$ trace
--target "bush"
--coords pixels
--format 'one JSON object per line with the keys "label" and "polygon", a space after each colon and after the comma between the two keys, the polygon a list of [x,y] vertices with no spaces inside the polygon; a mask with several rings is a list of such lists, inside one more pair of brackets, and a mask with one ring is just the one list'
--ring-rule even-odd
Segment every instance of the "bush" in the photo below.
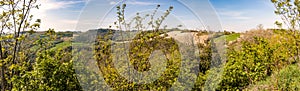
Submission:
{"label": "bush", "polygon": [[284,91],[299,91],[300,89],[300,69],[298,65],[290,65],[292,66],[287,66],[289,67],[282,69],[284,70],[281,70],[277,76],[278,84],[278,89]]}
{"label": "bush", "polygon": [[71,52],[64,51],[61,49],[53,51],[48,50],[37,53],[37,57],[35,61],[32,66],[33,66],[33,70],[20,70],[21,74],[20,75],[22,76],[16,76],[12,79],[14,87],[13,90],[54,90],[58,91],[64,90],[62,91],[71,90],[81,90],[81,87],[77,79],[75,74],[75,70],[73,68],[73,63],[70,56],[71,56]]}
{"label": "bush", "polygon": [[[256,42],[250,43],[252,42],[243,42],[243,44],[241,50],[235,50],[233,49],[228,51],[228,61],[225,66],[224,71],[223,78],[221,83],[219,89],[228,89],[235,90],[242,89],[246,86],[248,85],[264,79],[271,74],[272,71],[275,70],[278,64],[279,63],[277,58],[282,58],[283,60],[288,59],[286,52],[281,52],[285,50],[276,50],[281,46],[270,44],[266,39],[255,37],[254,40]],[[286,62],[288,61],[283,61]]]}

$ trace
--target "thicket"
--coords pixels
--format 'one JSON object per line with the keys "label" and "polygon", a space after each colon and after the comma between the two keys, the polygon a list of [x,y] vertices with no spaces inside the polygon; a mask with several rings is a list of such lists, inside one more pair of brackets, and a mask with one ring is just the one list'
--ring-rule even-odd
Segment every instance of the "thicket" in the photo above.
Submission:
{"label": "thicket", "polygon": [[282,44],[277,42],[271,42],[266,39],[257,37],[255,37],[254,40],[256,42],[246,42],[248,41],[243,42],[241,49],[237,50],[238,49],[230,49],[227,54],[228,60],[225,65],[223,77],[219,89],[233,89],[231,90],[243,89],[250,84],[253,84],[259,81],[264,80],[268,76],[270,76],[273,72],[278,70],[283,67],[289,64],[293,64],[295,61],[289,59],[293,56],[291,56],[290,52],[292,52],[290,47],[285,45],[291,45],[288,43],[284,43]]}
{"label": "thicket", "polygon": [[[284,24],[289,29],[281,29],[277,30],[277,29],[271,31],[273,35],[265,35],[266,37],[256,37],[248,38],[248,40],[243,40],[242,45],[241,43],[241,48],[238,49],[230,48],[227,54],[228,60],[225,66],[222,81],[218,89],[221,90],[241,90],[245,88],[250,84],[256,84],[257,82],[265,80],[266,77],[268,77],[289,65],[299,63],[299,18],[300,0],[271,0],[275,7],[276,8],[275,13],[281,17],[284,23],[276,22],[276,24],[281,28]],[[278,76],[279,83],[277,84],[276,89],[285,90],[294,90],[297,88],[289,88],[286,84],[295,82],[288,80],[283,80],[279,77],[288,76],[289,72],[287,75],[282,75],[282,72],[280,72],[281,76]],[[295,79],[293,78],[286,78],[289,79]],[[263,29],[259,31],[264,31]]]}

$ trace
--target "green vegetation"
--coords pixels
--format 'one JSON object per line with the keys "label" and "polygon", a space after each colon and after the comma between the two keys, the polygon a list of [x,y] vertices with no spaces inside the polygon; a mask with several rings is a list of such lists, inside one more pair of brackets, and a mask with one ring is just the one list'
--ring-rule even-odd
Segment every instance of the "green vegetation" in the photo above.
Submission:
{"label": "green vegetation", "polygon": [[233,33],[235,34],[225,35],[226,39],[226,41],[232,41],[237,40],[240,36],[240,34],[238,33]]}
{"label": "green vegetation", "polygon": [[226,40],[226,42],[234,41],[238,39],[239,37],[240,39],[240,34],[238,33],[232,33],[234,34],[222,35],[222,36],[215,39],[217,41],[221,41]]}
{"label": "green vegetation", "polygon": [[[228,60],[226,64],[225,65],[223,78],[221,84],[220,89],[243,89],[244,87],[254,83],[258,81],[263,80],[268,76],[270,76],[273,71],[275,71],[283,65],[285,65],[289,64],[289,60],[288,60],[291,56],[290,57],[287,53],[289,52],[288,48],[284,48],[284,46],[276,43],[271,43],[265,39],[261,38],[255,38],[255,42],[251,43],[245,41],[242,45],[241,50],[236,50],[234,49],[229,51],[228,56]],[[277,49],[281,49],[282,50],[277,50]]]}
{"label": "green vegetation", "polygon": [[60,49],[64,49],[73,45],[74,44],[68,41],[64,42],[57,44],[49,50],[58,50],[60,47]]}
{"label": "green vegetation", "polygon": [[[45,32],[36,32],[41,22],[39,19],[34,22],[30,22],[31,18],[29,10],[40,7],[35,0],[30,0],[27,2],[21,2],[21,0],[0,1],[0,6],[12,7],[1,12],[0,30],[0,83],[1,91],[12,90],[31,90],[46,91],[51,90],[58,91],[81,90],[101,90],[111,88],[114,90],[175,90],[193,90],[197,91],[202,90],[270,90],[295,91],[300,90],[299,42],[300,36],[299,28],[300,0],[271,0],[275,5],[276,9],[275,13],[283,17],[289,29],[278,29],[264,30],[260,24],[259,29],[248,33],[237,33],[225,31],[216,33],[212,32],[204,31],[184,30],[183,33],[196,32],[196,36],[208,35],[211,33],[215,34],[203,43],[200,43],[194,46],[200,51],[193,50],[193,48],[182,43],[178,43],[174,38],[169,38],[167,33],[173,31],[180,31],[180,29],[161,29],[163,23],[172,11],[174,7],[170,6],[158,19],[153,18],[160,7],[158,4],[153,13],[144,15],[137,13],[135,17],[129,22],[125,20],[125,14],[126,4],[116,7],[118,19],[112,27],[116,27],[119,30],[107,29],[101,29],[91,30],[74,37],[72,32],[55,32],[53,28]],[[129,71],[124,71],[131,65],[136,72],[142,72],[153,71],[153,69],[161,65],[167,66],[162,72],[153,72],[146,75],[140,75],[152,80],[144,85],[133,81],[133,78],[127,79],[122,74],[132,75]],[[225,39],[227,43],[233,40],[232,45],[228,45],[226,51],[227,60],[222,60],[221,54],[216,49],[217,43]],[[84,41],[95,33],[97,33],[96,40]],[[85,68],[100,69],[101,74],[97,74],[96,70],[90,70]],[[90,64],[98,64],[95,68],[85,66]],[[180,67],[187,64],[197,64],[183,68]],[[10,30],[14,33],[1,33],[5,30]],[[158,80],[148,76],[158,76]],[[276,21],[277,25],[282,26],[284,25]],[[130,35],[137,34],[131,39]],[[181,74],[181,72],[186,72],[189,74]],[[75,70],[75,66],[80,69]],[[22,31],[27,29],[29,32]],[[96,63],[90,62],[96,60]],[[199,70],[199,72],[191,72]],[[146,26],[151,27],[146,29]],[[123,71],[120,74],[119,70]],[[79,77],[84,79],[79,80]],[[126,62],[128,58],[129,62]]]}
{"label": "green vegetation", "polygon": [[248,87],[247,90],[277,90],[294,91],[298,91],[300,89],[299,85],[300,75],[300,69],[299,65],[290,65],[286,67],[275,73],[269,77],[265,78],[267,79],[265,80],[260,81],[255,84]]}

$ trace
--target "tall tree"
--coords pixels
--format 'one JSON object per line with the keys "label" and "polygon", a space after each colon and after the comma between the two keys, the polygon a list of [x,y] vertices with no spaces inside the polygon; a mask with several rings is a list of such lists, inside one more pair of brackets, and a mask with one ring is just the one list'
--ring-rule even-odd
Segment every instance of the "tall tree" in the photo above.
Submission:
{"label": "tall tree", "polygon": [[6,90],[10,90],[13,88],[13,84],[9,81],[8,80],[14,76],[19,76],[19,72],[15,69],[17,69],[17,65],[22,65],[21,60],[22,58],[18,56],[23,49],[21,49],[21,44],[25,37],[24,31],[32,31],[36,30],[39,26],[40,20],[33,22],[32,23],[33,15],[30,14],[32,10],[39,7],[38,3],[37,5],[37,0],[1,0],[0,3],[0,34],[0,62],[1,70],[0,74],[1,78],[1,89],[2,91]]}

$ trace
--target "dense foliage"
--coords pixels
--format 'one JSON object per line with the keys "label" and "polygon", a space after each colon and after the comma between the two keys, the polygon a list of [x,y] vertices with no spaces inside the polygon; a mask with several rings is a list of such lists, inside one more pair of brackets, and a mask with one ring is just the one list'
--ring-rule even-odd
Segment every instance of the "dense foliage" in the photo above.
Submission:
{"label": "dense foliage", "polygon": [[[0,54],[0,65],[1,69],[0,74],[1,90],[51,90],[58,91],[81,90],[100,90],[112,88],[114,90],[198,90],[246,90],[257,84],[268,81],[267,85],[274,90],[299,90],[299,44],[299,34],[298,28],[299,16],[292,15],[299,15],[299,0],[294,0],[293,4],[291,0],[270,0],[275,4],[276,8],[275,13],[287,18],[284,22],[289,25],[289,29],[284,29],[264,30],[261,24],[258,32],[240,33],[229,32],[219,33],[205,41],[205,45],[200,43],[196,45],[197,51],[193,50],[190,46],[176,42],[175,38],[169,38],[167,34],[170,30],[161,29],[163,22],[173,10],[172,6],[167,9],[164,14],[155,20],[154,17],[160,6],[159,4],[152,14],[147,14],[143,17],[138,12],[131,22],[125,21],[125,12],[126,4],[117,7],[117,15],[118,19],[113,26],[120,30],[104,29],[92,30],[92,33],[86,32],[74,39],[78,41],[63,41],[57,39],[63,37],[73,37],[71,32],[62,33],[64,32],[56,33],[52,28],[42,34],[38,34],[34,31],[38,28],[42,20],[37,20],[31,24],[31,19],[30,10],[38,7],[35,0],[9,0],[2,0],[0,4],[2,6],[12,7],[12,11],[8,10],[1,13]],[[167,67],[161,72],[152,72],[151,74],[135,76],[136,77],[146,77],[150,82],[145,81],[141,84],[131,77],[133,70],[125,71],[131,66],[136,72],[145,72],[162,65]],[[216,47],[216,40],[226,39],[226,42],[236,41],[228,45],[226,57],[228,59],[223,63]],[[87,64],[96,64],[102,74],[98,74],[95,70],[84,69]],[[96,40],[85,41],[86,38],[91,36],[97,33]],[[210,32],[200,32],[196,36],[210,35]],[[195,64],[198,66],[188,66],[184,68],[179,68],[185,64]],[[146,22],[147,26],[152,28],[148,32],[142,22]],[[12,33],[3,33],[4,30],[14,31]],[[130,42],[130,35],[137,33]],[[185,51],[180,50],[180,46],[184,46]],[[151,77],[146,76],[158,76],[158,80]],[[25,5],[16,8],[20,3]],[[91,42],[94,45],[88,45],[82,46]],[[191,74],[180,74],[184,71]],[[125,73],[129,78],[123,77]],[[145,21],[147,17],[151,21]],[[81,43],[76,43],[79,41],[84,41]],[[81,46],[75,50],[76,46]],[[87,51],[93,51],[94,53],[90,53]],[[165,60],[165,65],[161,62]],[[97,62],[92,63],[93,59]],[[276,22],[279,26],[281,23]],[[128,58],[129,62],[125,62]],[[85,78],[80,80],[77,78]],[[77,67],[76,71],[74,66]]]}

